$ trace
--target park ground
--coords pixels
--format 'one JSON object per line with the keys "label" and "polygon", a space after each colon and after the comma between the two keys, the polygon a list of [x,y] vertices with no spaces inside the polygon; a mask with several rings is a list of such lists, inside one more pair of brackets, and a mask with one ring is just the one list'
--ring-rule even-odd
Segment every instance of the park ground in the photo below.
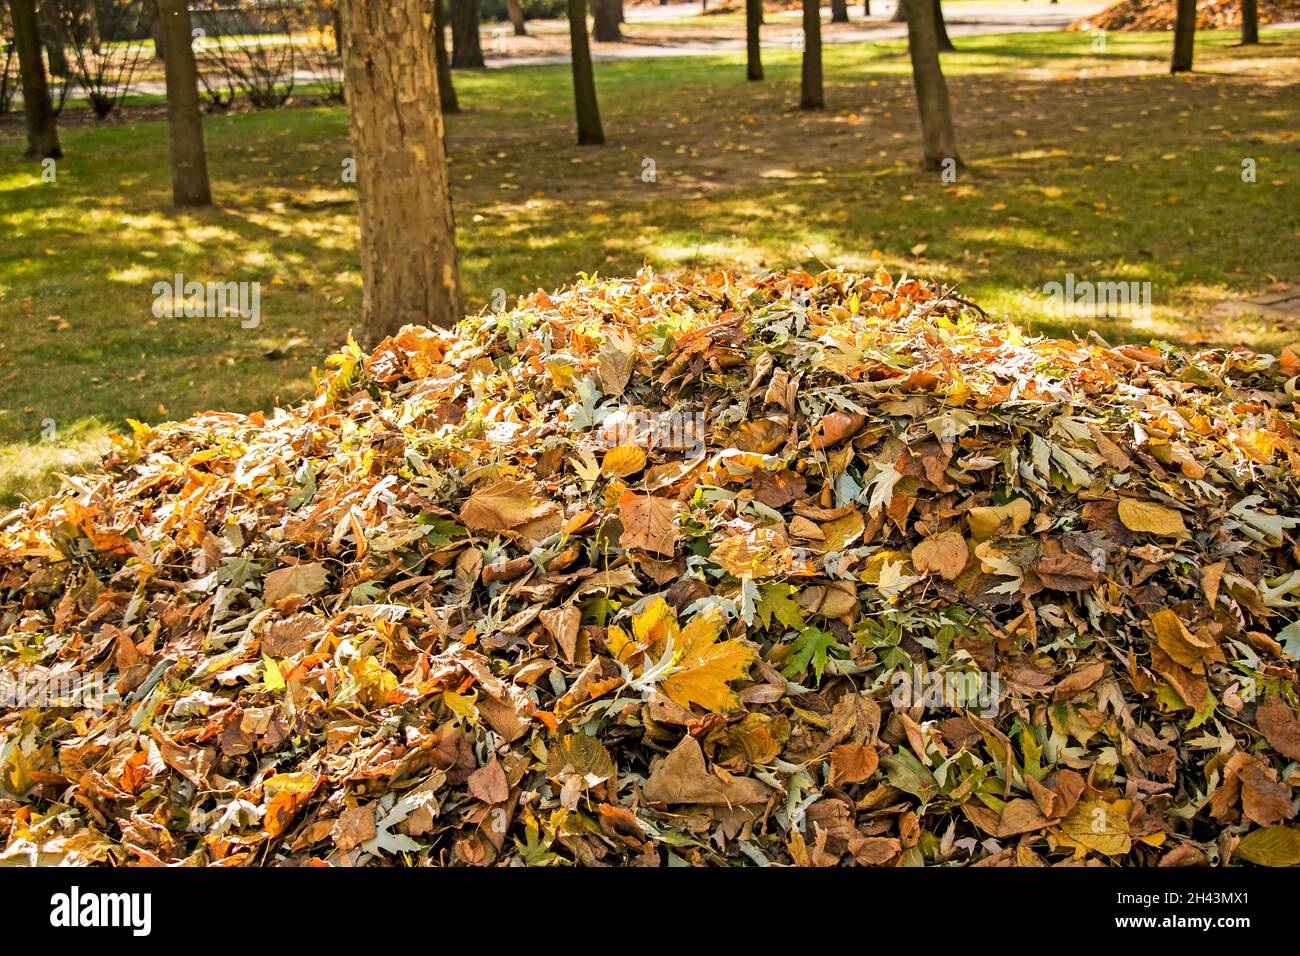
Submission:
{"label": "park ground", "polygon": [[[1246,312],[1227,317],[1215,306],[1300,281],[1300,29],[1264,29],[1262,47],[1243,51],[1231,31],[1198,34],[1196,74],[1168,75],[1169,34],[1110,34],[1099,51],[1089,34],[1062,32],[964,37],[944,61],[966,167],[952,183],[918,169],[919,134],[905,45],[901,40],[830,45],[825,50],[827,111],[811,114],[797,110],[799,63],[795,50],[765,50],[766,82],[746,83],[741,53],[600,63],[597,81],[609,144],[599,148],[574,147],[570,77],[563,64],[456,73],[464,114],[450,118],[448,135],[464,287],[470,307],[566,283],[578,273],[629,274],[647,261],[665,272],[697,266],[753,270],[831,265],[925,275],[953,285],[989,312],[1039,333],[1065,335],[1093,328],[1108,339],[1277,349],[1300,338],[1292,323]],[[354,187],[342,180],[349,149],[345,109],[305,98],[289,109],[212,116],[205,122],[216,208],[183,214],[171,210],[165,126],[157,106],[137,105],[123,120],[94,124],[68,113],[62,135],[67,155],[51,184],[21,154],[20,124],[0,124],[0,503],[50,491],[54,472],[84,468],[128,418],[157,422],[211,408],[247,411],[293,402],[312,392],[312,370],[357,327],[360,303]],[[192,280],[261,282],[261,323],[247,330],[235,319],[155,319],[153,285],[177,274]],[[1081,321],[1056,314],[1042,287],[1071,273],[1080,279],[1151,282],[1151,313]]]}

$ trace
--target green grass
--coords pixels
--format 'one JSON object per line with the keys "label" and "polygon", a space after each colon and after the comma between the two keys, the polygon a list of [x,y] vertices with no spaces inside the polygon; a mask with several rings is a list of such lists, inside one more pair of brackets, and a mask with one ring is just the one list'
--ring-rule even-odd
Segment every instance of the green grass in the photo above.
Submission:
{"label": "green grass", "polygon": [[[740,55],[599,64],[597,81],[610,144],[597,149],[572,146],[571,87],[566,66],[456,74],[465,114],[450,119],[449,136],[463,279],[471,307],[486,305],[497,287],[511,296],[564,283],[580,271],[625,274],[646,260],[667,271],[698,265],[758,269],[829,264],[868,268],[877,249],[887,267],[949,281],[990,312],[1055,335],[1071,331],[1040,294],[1044,283],[1076,277],[1151,281],[1155,308],[1149,320],[1095,322],[1107,337],[1279,347],[1295,333],[1254,319],[1226,323],[1209,312],[1216,300],[1260,291],[1276,280],[1299,279],[1300,31],[1265,30],[1265,46],[1243,54],[1231,33],[1199,34],[1197,75],[1167,76],[1168,35],[1109,35],[1105,54],[1093,53],[1088,36],[1043,33],[961,39],[961,52],[945,57],[962,150],[971,166],[952,184],[918,170],[918,121],[902,42],[826,47],[827,112],[798,111],[798,56],[766,50],[767,82],[746,83]],[[185,214],[170,210],[165,125],[159,121],[69,126],[55,184],[42,183],[39,166],[20,160],[19,126],[0,131],[0,468],[0,500],[44,492],[52,469],[74,469],[103,447],[105,430],[129,417],[151,422],[211,408],[245,411],[295,401],[311,391],[311,371],[353,328],[361,304],[352,188],[339,178],[349,147],[344,109],[321,107],[212,117],[205,122],[216,209]],[[152,286],[178,273],[191,280],[260,281],[262,325],[247,331],[234,319],[155,319]],[[1258,162],[1258,183],[1241,182],[1242,159]],[[640,179],[645,159],[656,163],[658,183]]]}

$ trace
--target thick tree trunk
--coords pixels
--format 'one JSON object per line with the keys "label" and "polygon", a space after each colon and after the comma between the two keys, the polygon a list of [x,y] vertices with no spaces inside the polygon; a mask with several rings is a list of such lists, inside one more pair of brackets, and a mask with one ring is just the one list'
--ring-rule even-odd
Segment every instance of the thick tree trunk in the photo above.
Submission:
{"label": "thick tree trunk", "polygon": [[160,34],[164,36],[166,92],[174,204],[179,207],[194,207],[212,205],[197,84],[197,71],[192,46],[191,22],[187,0],[158,0],[160,19]]}
{"label": "thick tree trunk", "polygon": [[614,0],[592,0],[593,25],[592,30],[592,35],[595,40],[602,42],[621,42],[623,38],[620,30],[615,7]]}
{"label": "thick tree trunk", "polygon": [[612,0],[615,10],[615,18],[617,23],[622,24],[626,21],[624,6],[624,0]]}
{"label": "thick tree trunk", "polygon": [[345,70],[349,96],[351,137],[355,154],[359,202],[360,254],[363,282],[363,336],[369,346],[408,323],[449,326],[462,316],[454,224],[438,91],[432,12],[426,0],[344,0],[342,8],[346,39]]}
{"label": "thick tree trunk", "polygon": [[507,8],[508,16],[512,24],[515,36],[526,36],[527,33],[524,14],[518,0],[507,0]]}
{"label": "thick tree trunk", "polygon": [[605,142],[599,111],[594,81],[594,75],[587,31],[585,0],[566,0],[571,42],[571,59],[579,145],[599,145]]}
{"label": "thick tree trunk", "polygon": [[446,15],[445,0],[433,0],[435,56],[440,104],[443,114],[454,114],[460,112],[457,96],[454,85],[446,42]]}
{"label": "thick tree trunk", "polygon": [[449,0],[449,16],[452,38],[452,51],[451,66],[455,68],[483,68],[485,64],[480,37],[480,9],[479,0]]}
{"label": "thick tree trunk", "polygon": [[26,156],[36,158],[59,158],[63,155],[58,136],[41,49],[41,44],[33,0],[9,0],[10,18],[19,61],[25,113],[27,138]]}
{"label": "thick tree trunk", "polygon": [[848,0],[831,0],[831,23],[844,23],[849,22]]}
{"label": "thick tree trunk", "polygon": [[933,0],[936,41],[937,49],[941,52],[955,52],[955,48],[948,34],[941,6],[941,0]]}
{"label": "thick tree trunk", "polygon": [[1177,0],[1174,42],[1171,63],[1171,73],[1191,71],[1193,66],[1194,38],[1196,23],[1196,0]]}
{"label": "thick tree trunk", "polygon": [[1258,17],[1258,7],[1257,0],[1241,0],[1241,45],[1251,45],[1259,43]]}
{"label": "thick tree trunk", "polygon": [[762,11],[762,0],[746,0],[746,36],[747,58],[747,79],[754,81],[761,81],[764,77],[761,59],[760,30]]}
{"label": "thick tree trunk", "polygon": [[933,21],[934,7],[930,0],[904,0],[908,24],[908,46],[923,135],[923,167],[928,170],[942,169],[946,160],[959,168],[962,164],[957,148],[947,87],[941,69],[937,47],[935,26]]}
{"label": "thick tree trunk", "polygon": [[803,17],[804,47],[802,61],[800,108],[806,110],[819,110],[824,108],[821,34],[820,29],[820,7],[819,0],[803,0]]}

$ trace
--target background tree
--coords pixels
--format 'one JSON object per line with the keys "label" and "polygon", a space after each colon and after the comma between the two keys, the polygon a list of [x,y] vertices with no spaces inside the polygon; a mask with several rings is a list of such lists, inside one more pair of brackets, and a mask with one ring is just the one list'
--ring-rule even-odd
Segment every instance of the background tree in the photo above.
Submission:
{"label": "background tree", "polygon": [[10,20],[18,56],[26,122],[27,142],[26,156],[36,158],[61,158],[63,154],[59,140],[41,49],[41,42],[33,0],[9,0]]}
{"label": "background tree", "polygon": [[871,11],[870,0],[864,0],[864,17],[871,17]]}
{"label": "background tree", "polygon": [[892,22],[906,22],[906,17],[905,0],[898,0],[898,2],[891,18]]}
{"label": "background tree", "polygon": [[454,224],[438,94],[436,56],[427,0],[344,0],[345,66],[359,201],[360,254],[363,283],[363,338],[371,345],[408,323],[448,326],[462,316]]}
{"label": "background tree", "polygon": [[438,87],[441,110],[445,114],[454,114],[460,112],[457,95],[454,86],[446,40],[446,0],[433,0],[435,54],[438,78]]}
{"label": "background tree", "polygon": [[1257,0],[1241,0],[1241,45],[1251,45],[1259,43],[1258,21],[1258,7]]}
{"label": "background tree", "polygon": [[1171,73],[1192,71],[1196,22],[1196,0],[1177,0],[1173,50],[1171,62]]}
{"label": "background tree", "polygon": [[449,16],[452,38],[452,51],[451,66],[457,68],[482,68],[486,66],[480,38],[480,7],[479,0],[449,0]]}
{"label": "background tree", "polygon": [[174,204],[179,207],[196,207],[210,205],[212,201],[207,166],[197,83],[197,71],[192,46],[192,29],[187,0],[158,0],[160,34],[164,37],[166,92]]}
{"label": "background tree", "polygon": [[941,0],[933,0],[936,38],[937,49],[941,52],[955,52],[955,47],[950,38],[946,28],[946,24],[941,5]]}
{"label": "background tree", "polygon": [[620,29],[615,0],[592,0],[593,25],[592,32],[594,39],[601,42],[621,42],[623,38]]}
{"label": "background tree", "polygon": [[752,81],[761,81],[764,77],[761,59],[760,28],[762,20],[762,0],[745,0],[746,24],[747,78]]}
{"label": "background tree", "polygon": [[822,56],[820,25],[820,7],[819,0],[802,0],[804,44],[802,60],[800,108],[806,110],[819,110],[824,108]]}
{"label": "background tree", "polygon": [[571,60],[579,145],[599,145],[605,142],[597,100],[587,27],[586,0],[566,0],[571,44]]}
{"label": "background tree", "polygon": [[516,36],[527,36],[527,32],[524,14],[518,0],[507,0],[507,13]]}
{"label": "background tree", "polygon": [[946,160],[959,167],[963,164],[958,153],[947,87],[941,68],[937,46],[933,3],[928,0],[904,0],[908,26],[908,47],[923,136],[923,167],[928,170],[942,169]]}
{"label": "background tree", "polygon": [[848,0],[831,0],[831,23],[844,23],[849,22]]}

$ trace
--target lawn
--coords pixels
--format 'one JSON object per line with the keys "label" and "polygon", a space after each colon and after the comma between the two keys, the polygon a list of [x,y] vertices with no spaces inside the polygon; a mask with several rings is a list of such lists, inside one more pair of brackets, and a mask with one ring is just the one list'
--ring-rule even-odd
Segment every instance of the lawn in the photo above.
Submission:
{"label": "lawn", "polygon": [[[1300,30],[1264,30],[1265,46],[1243,53],[1233,32],[1198,34],[1198,73],[1177,79],[1165,73],[1170,35],[1109,35],[1101,53],[1084,34],[1048,33],[966,38],[944,60],[967,168],[952,183],[918,170],[918,126],[903,42],[826,47],[827,112],[798,112],[798,54],[766,50],[767,82],[746,83],[741,55],[601,63],[596,76],[610,144],[594,149],[573,146],[568,67],[531,67],[456,74],[465,114],[449,119],[449,138],[463,279],[470,306],[564,283],[579,272],[625,273],[647,260],[663,270],[719,266],[759,269],[830,264],[924,274],[957,285],[965,296],[1036,331],[1062,335],[1090,324],[1108,338],[1280,348],[1296,330],[1252,318],[1223,321],[1212,305],[1300,275]],[[341,107],[306,107],[211,117],[206,127],[216,209],[180,215],[169,209],[166,127],[156,113],[129,122],[68,122],[56,182],[43,182],[39,165],[21,161],[18,124],[0,129],[0,501],[49,490],[52,470],[79,468],[128,417],[151,422],[213,408],[246,411],[294,401],[310,392],[312,368],[349,333],[360,311],[353,188],[340,176],[350,151]],[[155,319],[153,286],[178,274],[189,280],[261,282],[261,324],[245,330],[236,319]],[[1151,282],[1151,314],[1076,324],[1054,313],[1042,286],[1071,272],[1079,279]],[[1258,181],[1242,182],[1242,160],[1254,160]]]}

